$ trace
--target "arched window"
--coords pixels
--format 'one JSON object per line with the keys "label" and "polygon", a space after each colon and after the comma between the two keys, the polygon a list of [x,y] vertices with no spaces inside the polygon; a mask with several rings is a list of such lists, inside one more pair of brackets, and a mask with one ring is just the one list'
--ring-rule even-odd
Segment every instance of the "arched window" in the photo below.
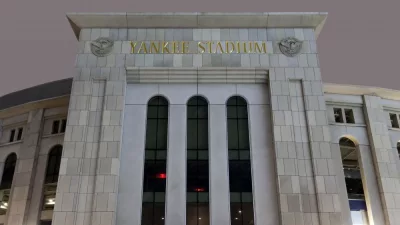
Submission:
{"label": "arched window", "polygon": [[358,148],[354,142],[348,138],[344,137],[339,140],[339,143],[341,155],[344,174],[350,210],[352,211],[352,218],[353,222],[361,219],[366,217],[367,206],[365,200],[363,185],[362,181],[362,177],[360,169]]}
{"label": "arched window", "polygon": [[16,165],[17,159],[17,157],[15,153],[11,153],[6,159],[4,166],[3,173],[0,186],[0,215],[5,215],[7,211],[10,195],[10,191],[12,184]]}
{"label": "arched window", "polygon": [[364,199],[364,193],[362,183],[361,176],[358,159],[358,155],[357,148],[354,142],[348,138],[344,137],[345,138],[341,138],[339,142],[342,160],[343,167],[346,181],[347,191],[349,199]]}
{"label": "arched window", "polygon": [[230,98],[227,102],[228,147],[229,157],[229,173],[230,193],[231,225],[243,225],[254,224],[253,196],[252,193],[252,178],[251,167],[248,119],[247,103],[243,98],[236,96]]}
{"label": "arched window", "polygon": [[146,140],[145,145],[145,158],[144,169],[143,192],[142,217],[142,225],[164,225],[165,207],[166,175],[167,144],[168,122],[168,103],[166,99],[160,96],[151,98],[148,104],[147,115]]}
{"label": "arched window", "polygon": [[187,225],[209,225],[209,169],[208,150],[209,146],[208,141],[208,103],[204,98],[197,96],[190,98],[187,104],[187,221]]}
{"label": "arched window", "polygon": [[57,185],[59,174],[59,170],[61,162],[62,152],[62,146],[60,145],[55,145],[50,151],[48,157],[46,171],[45,181],[43,191],[44,191],[43,198],[43,210],[52,210],[54,209],[56,193]]}

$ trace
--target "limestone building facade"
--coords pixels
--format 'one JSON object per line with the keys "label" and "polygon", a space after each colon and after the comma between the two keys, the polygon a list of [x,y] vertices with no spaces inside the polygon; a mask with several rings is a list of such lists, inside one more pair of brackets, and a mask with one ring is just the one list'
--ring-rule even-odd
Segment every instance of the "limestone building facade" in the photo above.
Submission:
{"label": "limestone building facade", "polygon": [[327,18],[327,13],[69,13],[67,18],[77,39],[76,68],[72,78],[44,84],[0,97],[0,224],[13,225],[285,225],[400,225],[400,120],[400,91],[380,88],[322,83],[317,47],[317,39]]}

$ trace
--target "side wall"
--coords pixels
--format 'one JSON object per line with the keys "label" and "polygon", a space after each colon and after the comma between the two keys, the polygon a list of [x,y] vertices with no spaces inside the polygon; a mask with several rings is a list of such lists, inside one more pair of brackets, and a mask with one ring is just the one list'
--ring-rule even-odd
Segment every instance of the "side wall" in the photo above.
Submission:
{"label": "side wall", "polygon": [[[43,185],[46,169],[48,154],[52,147],[58,144],[63,145],[64,137],[64,133],[55,134],[51,134],[52,121],[56,120],[65,119],[67,115],[67,106],[54,108],[44,108],[36,109],[10,117],[1,119],[0,152],[0,165],[1,169],[0,178],[3,173],[4,162],[11,153],[17,154],[17,161],[6,215],[0,216],[0,224],[6,224],[10,225],[25,224],[34,225],[39,224],[41,220],[51,220],[52,211],[42,211]],[[10,138],[11,130],[23,127],[23,131],[21,140],[10,142]]]}

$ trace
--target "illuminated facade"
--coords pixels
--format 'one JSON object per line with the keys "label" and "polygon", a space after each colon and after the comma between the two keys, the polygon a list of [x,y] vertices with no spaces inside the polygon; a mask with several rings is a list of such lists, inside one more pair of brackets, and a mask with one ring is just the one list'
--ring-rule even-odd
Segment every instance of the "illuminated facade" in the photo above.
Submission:
{"label": "illuminated facade", "polygon": [[45,84],[0,97],[0,201],[0,224],[9,225],[231,225],[400,225],[400,163],[398,149],[400,138],[400,91],[369,87],[329,84],[322,83],[316,44],[317,38],[327,17],[327,13],[156,13],[73,14],[66,15],[78,40],[79,51],[76,58],[76,72],[72,78]]}

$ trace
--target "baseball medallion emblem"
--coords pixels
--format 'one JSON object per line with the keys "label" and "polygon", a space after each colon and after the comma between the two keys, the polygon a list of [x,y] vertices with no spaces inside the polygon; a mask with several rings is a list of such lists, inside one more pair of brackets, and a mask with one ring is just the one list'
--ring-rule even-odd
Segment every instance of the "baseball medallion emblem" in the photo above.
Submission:
{"label": "baseball medallion emblem", "polygon": [[93,54],[99,57],[103,57],[106,56],[112,52],[114,41],[109,38],[103,37],[101,37],[91,42],[91,50]]}
{"label": "baseball medallion emblem", "polygon": [[281,40],[278,45],[279,45],[279,48],[282,53],[283,54],[289,57],[293,57],[297,55],[300,51],[302,47],[302,42],[300,41],[296,38],[292,37],[288,37]]}

